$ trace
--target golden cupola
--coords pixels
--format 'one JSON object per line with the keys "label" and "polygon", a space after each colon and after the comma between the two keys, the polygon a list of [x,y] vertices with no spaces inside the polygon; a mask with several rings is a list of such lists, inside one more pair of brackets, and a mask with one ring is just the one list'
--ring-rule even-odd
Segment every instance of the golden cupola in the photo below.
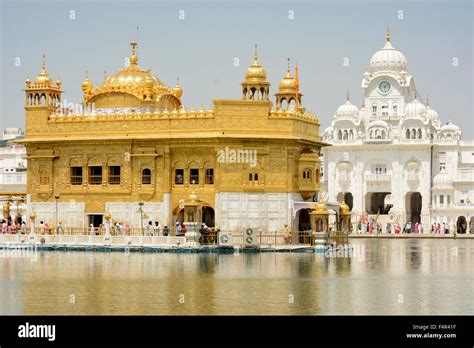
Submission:
{"label": "golden cupola", "polygon": [[283,94],[287,93],[294,94],[296,93],[296,82],[295,78],[291,75],[290,68],[290,60],[288,57],[288,63],[287,72],[285,76],[281,79],[279,86],[279,93]]}
{"label": "golden cupola", "polygon": [[61,101],[61,87],[62,83],[59,79],[55,83],[46,70],[46,63],[45,56],[43,55],[41,71],[32,82],[28,77],[25,82],[26,88],[25,87],[26,99],[25,107],[42,107],[55,108]]}
{"label": "golden cupola", "polygon": [[181,98],[181,97],[183,93],[183,91],[179,84],[179,78],[177,78],[177,81],[175,87],[173,88],[173,92],[176,97]]}
{"label": "golden cupola", "polygon": [[275,94],[278,109],[282,109],[287,110],[292,106],[297,110],[299,105],[301,107],[301,98],[302,94],[299,91],[299,85],[298,78],[296,73],[296,77],[291,76],[290,63],[290,58],[288,58],[287,72],[284,77],[280,81],[278,93]]}
{"label": "golden cupola", "polygon": [[[177,96],[172,89],[167,86],[157,77],[152,74],[150,69],[143,69],[138,65],[137,42],[133,40],[130,44],[132,51],[129,60],[129,65],[113,74],[105,78],[102,84],[94,89],[88,94],[84,95],[86,103],[94,103],[97,108],[114,108],[131,107],[135,108],[148,107],[171,110],[178,109],[181,105],[180,97]],[[86,84],[87,89],[90,84]]]}
{"label": "golden cupola", "polygon": [[265,70],[260,64],[258,58],[257,49],[257,45],[255,45],[254,59],[252,64],[250,65],[245,74],[245,80],[241,83],[242,87],[243,97],[244,100],[268,100],[269,96],[269,92],[270,84],[267,80],[267,75]]}
{"label": "golden cupola", "polygon": [[88,72],[86,70],[86,77],[82,84],[82,90],[85,96],[86,96],[90,95],[93,89],[93,83],[89,80],[88,76]]}

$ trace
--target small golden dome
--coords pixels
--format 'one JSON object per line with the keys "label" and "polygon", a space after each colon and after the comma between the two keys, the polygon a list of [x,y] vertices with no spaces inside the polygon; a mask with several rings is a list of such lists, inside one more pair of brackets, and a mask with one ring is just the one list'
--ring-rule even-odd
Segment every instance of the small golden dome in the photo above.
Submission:
{"label": "small golden dome", "polygon": [[343,201],[340,204],[340,214],[343,215],[349,215],[350,213],[350,209],[348,205]]}
{"label": "small golden dome", "polygon": [[255,51],[254,60],[252,64],[247,70],[245,76],[245,82],[250,83],[266,82],[267,75],[265,70],[260,64],[258,60],[257,49],[257,45],[255,45]]}
{"label": "small golden dome", "polygon": [[281,79],[279,86],[279,93],[296,93],[297,88],[296,87],[296,82],[295,78],[291,75],[290,70],[290,60],[288,57],[288,63],[287,72],[285,76]]}
{"label": "small golden dome", "polygon": [[45,55],[43,55],[42,65],[42,69],[35,79],[34,83],[38,85],[44,85],[49,86],[52,84],[52,80],[48,73],[46,72],[46,68]]}
{"label": "small golden dome", "polygon": [[179,79],[178,77],[176,84],[177,85],[173,88],[173,92],[176,97],[180,98],[182,96],[183,92],[183,91],[179,84]]}
{"label": "small golden dome", "polygon": [[92,82],[88,79],[88,73],[86,70],[86,77],[84,81],[82,83],[82,92],[83,90],[84,94],[88,94],[92,91],[93,87],[93,86]]}
{"label": "small golden dome", "polygon": [[314,212],[317,214],[329,214],[329,212],[325,203],[321,201],[319,201],[316,206],[316,208]]}

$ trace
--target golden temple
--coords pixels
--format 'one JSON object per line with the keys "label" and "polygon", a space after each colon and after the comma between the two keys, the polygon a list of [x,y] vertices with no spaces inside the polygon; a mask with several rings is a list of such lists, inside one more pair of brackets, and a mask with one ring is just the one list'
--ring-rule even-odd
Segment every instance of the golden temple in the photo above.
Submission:
{"label": "golden temple", "polygon": [[[114,220],[138,225],[137,208],[139,202],[143,202],[150,220],[170,225],[179,219],[180,202],[187,199],[193,191],[208,206],[202,220],[229,230],[257,227],[267,231],[280,230],[284,224],[295,225],[288,202],[309,200],[319,189],[319,157],[321,146],[318,118],[302,106],[298,77],[291,74],[290,62],[276,94],[276,108],[270,98],[270,87],[265,69],[260,64],[256,48],[252,63],[245,73],[241,99],[215,99],[211,109],[186,109],[182,102],[183,91],[178,84],[172,89],[147,69],[138,66],[137,43],[133,41],[128,66],[105,78],[96,88],[87,76],[82,85],[83,97],[81,113],[61,107],[62,81],[53,82],[47,71],[44,58],[40,73],[33,82],[28,79],[25,87],[26,135],[20,142],[27,146],[28,171],[27,190],[31,207],[41,220],[54,222],[59,219],[69,226],[83,227],[99,223],[105,213],[109,212]],[[239,161],[219,161],[219,152],[230,150],[244,157]],[[252,152],[256,154],[256,162],[252,163],[244,158]]]}

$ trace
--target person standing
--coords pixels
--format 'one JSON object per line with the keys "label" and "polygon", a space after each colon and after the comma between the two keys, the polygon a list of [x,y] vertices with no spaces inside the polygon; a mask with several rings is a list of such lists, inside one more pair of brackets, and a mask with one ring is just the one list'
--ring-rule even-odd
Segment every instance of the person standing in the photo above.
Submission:
{"label": "person standing", "polygon": [[58,224],[56,233],[58,234],[56,235],[60,235],[63,234],[63,228],[61,220]]}
{"label": "person standing", "polygon": [[151,222],[150,220],[146,226],[146,235],[153,235],[153,228],[152,221]]}
{"label": "person standing", "polygon": [[153,228],[154,232],[154,235],[159,236],[160,234],[161,227],[159,221],[155,221],[155,224]]}
{"label": "person standing", "polygon": [[163,229],[163,236],[168,236],[169,234],[169,229],[167,225],[165,225]]}

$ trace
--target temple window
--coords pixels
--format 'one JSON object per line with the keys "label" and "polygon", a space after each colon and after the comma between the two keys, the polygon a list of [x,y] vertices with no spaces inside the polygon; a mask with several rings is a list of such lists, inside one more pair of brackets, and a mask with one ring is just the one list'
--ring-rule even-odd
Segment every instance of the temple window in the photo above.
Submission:
{"label": "temple window", "polygon": [[213,168],[207,168],[205,172],[205,184],[211,185],[214,184],[214,173]]}
{"label": "temple window", "polygon": [[147,185],[151,184],[151,170],[147,168],[146,168],[142,170],[142,185]]}
{"label": "temple window", "polygon": [[82,185],[83,181],[83,168],[81,167],[71,167],[70,170],[70,179],[71,185]]}
{"label": "temple window", "polygon": [[176,169],[175,172],[175,184],[180,185],[182,185],[184,182],[184,169]]}
{"label": "temple window", "polygon": [[199,169],[195,168],[191,168],[189,174],[189,182],[194,185],[198,185],[199,183]]}
{"label": "temple window", "polygon": [[372,105],[372,116],[377,116],[377,105]]}
{"label": "temple window", "polygon": [[108,181],[110,185],[119,185],[120,183],[120,176],[121,170],[120,166],[109,166]]}
{"label": "temple window", "polygon": [[90,185],[100,185],[102,182],[102,167],[100,166],[90,166],[89,169],[89,179],[88,181]]}

